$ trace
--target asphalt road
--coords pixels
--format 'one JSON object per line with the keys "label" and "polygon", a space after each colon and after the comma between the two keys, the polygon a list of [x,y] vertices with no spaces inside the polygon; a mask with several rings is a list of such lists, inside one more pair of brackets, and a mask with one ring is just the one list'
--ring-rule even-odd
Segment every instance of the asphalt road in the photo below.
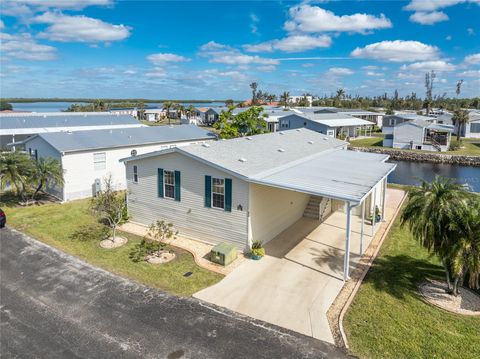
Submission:
{"label": "asphalt road", "polygon": [[169,358],[345,358],[344,354],[332,345],[224,310],[191,298],[179,298],[108,273],[45,245],[18,232],[5,228],[0,233],[0,358]]}

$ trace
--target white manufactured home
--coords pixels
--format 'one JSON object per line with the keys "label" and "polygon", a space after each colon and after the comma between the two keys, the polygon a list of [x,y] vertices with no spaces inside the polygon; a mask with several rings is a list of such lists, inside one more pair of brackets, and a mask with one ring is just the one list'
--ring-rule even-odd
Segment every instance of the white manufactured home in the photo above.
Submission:
{"label": "white manufactured home", "polygon": [[[132,222],[148,225],[159,218],[172,222],[182,236],[209,243],[230,242],[242,249],[249,248],[254,240],[267,242],[292,225],[303,216],[309,216],[321,221],[336,211],[343,211],[346,215],[347,229],[346,233],[347,257],[349,253],[351,216],[368,216],[377,206],[383,214],[385,205],[386,177],[396,166],[385,162],[389,156],[375,154],[346,151],[347,143],[307,129],[300,129],[175,148],[125,158],[128,193],[128,210]],[[347,265],[344,275],[349,276]]]}
{"label": "white manufactured home", "polygon": [[53,195],[64,201],[90,197],[100,189],[106,176],[111,175],[117,189],[126,189],[126,183],[124,165],[118,160],[127,156],[134,156],[153,151],[198,143],[202,143],[215,139],[215,135],[198,127],[189,125],[176,125],[105,130],[70,132],[44,133],[32,137],[24,141],[25,150],[29,152],[31,156],[36,158],[47,157],[57,158],[61,163],[64,173],[64,185],[46,189]]}

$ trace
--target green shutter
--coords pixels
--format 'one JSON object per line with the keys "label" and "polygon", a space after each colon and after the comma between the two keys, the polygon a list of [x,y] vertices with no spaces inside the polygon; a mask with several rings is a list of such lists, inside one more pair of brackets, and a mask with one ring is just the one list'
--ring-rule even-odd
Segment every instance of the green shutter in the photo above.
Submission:
{"label": "green shutter", "polygon": [[163,176],[163,170],[162,168],[158,168],[157,185],[157,189],[158,197],[163,198],[164,196]]}
{"label": "green shutter", "polygon": [[205,207],[211,208],[211,187],[212,181],[211,176],[205,176]]}
{"label": "green shutter", "polygon": [[175,180],[175,201],[180,201],[181,199],[181,176],[180,171],[176,171],[174,172]]}
{"label": "green shutter", "polygon": [[232,180],[230,179],[225,179],[225,211],[231,212],[232,202]]}

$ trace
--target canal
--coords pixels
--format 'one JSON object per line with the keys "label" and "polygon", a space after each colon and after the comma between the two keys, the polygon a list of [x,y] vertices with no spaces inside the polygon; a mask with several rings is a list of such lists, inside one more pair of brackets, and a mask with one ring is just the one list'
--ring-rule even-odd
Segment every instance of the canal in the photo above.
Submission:
{"label": "canal", "polygon": [[392,160],[388,162],[397,164],[397,167],[395,171],[389,175],[388,182],[392,183],[408,185],[418,185],[421,179],[428,181],[430,181],[434,179],[436,175],[452,178],[458,183],[469,185],[471,191],[480,192],[480,167],[463,166],[459,165],[443,164],[426,163],[406,161],[394,161]]}

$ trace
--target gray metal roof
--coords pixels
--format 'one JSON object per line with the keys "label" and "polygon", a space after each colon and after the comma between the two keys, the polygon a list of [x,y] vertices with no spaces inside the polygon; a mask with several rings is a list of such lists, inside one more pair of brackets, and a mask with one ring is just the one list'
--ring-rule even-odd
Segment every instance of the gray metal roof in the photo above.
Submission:
{"label": "gray metal roof", "polygon": [[342,113],[311,113],[302,115],[301,116],[313,121],[317,122],[330,127],[358,126],[368,126],[372,125],[372,122],[361,119]]}
{"label": "gray metal roof", "polygon": [[90,114],[84,113],[80,114],[72,113],[60,113],[55,115],[49,114],[30,113],[28,114],[2,115],[0,117],[0,129],[17,129],[40,128],[63,127],[93,126],[112,125],[131,125],[140,124],[135,118],[129,115],[120,115],[109,113],[94,113]]}
{"label": "gray metal roof", "polygon": [[327,197],[345,200],[359,204],[375,185],[395,169],[396,164],[381,162],[389,156],[372,156],[372,154],[337,149],[332,151],[321,153],[314,157],[271,174],[256,176],[250,180],[252,182]]}
{"label": "gray metal roof", "polygon": [[[60,152],[70,152],[110,148],[126,147],[162,143],[169,143],[183,141],[191,141],[217,138],[214,134],[198,127],[194,125],[177,125],[173,126],[158,126],[131,128],[66,132],[62,132],[42,133],[37,135],[43,139]],[[29,139],[24,142],[28,143]]]}
{"label": "gray metal roof", "polygon": [[394,170],[396,165],[385,163],[389,155],[358,152],[344,150],[346,143],[314,131],[303,128],[282,132],[278,132],[234,139],[209,142],[208,145],[193,145],[164,150],[127,158],[120,161],[136,161],[173,152],[180,153],[241,178],[247,181],[306,193],[345,200],[357,203],[371,190],[373,186]]}

